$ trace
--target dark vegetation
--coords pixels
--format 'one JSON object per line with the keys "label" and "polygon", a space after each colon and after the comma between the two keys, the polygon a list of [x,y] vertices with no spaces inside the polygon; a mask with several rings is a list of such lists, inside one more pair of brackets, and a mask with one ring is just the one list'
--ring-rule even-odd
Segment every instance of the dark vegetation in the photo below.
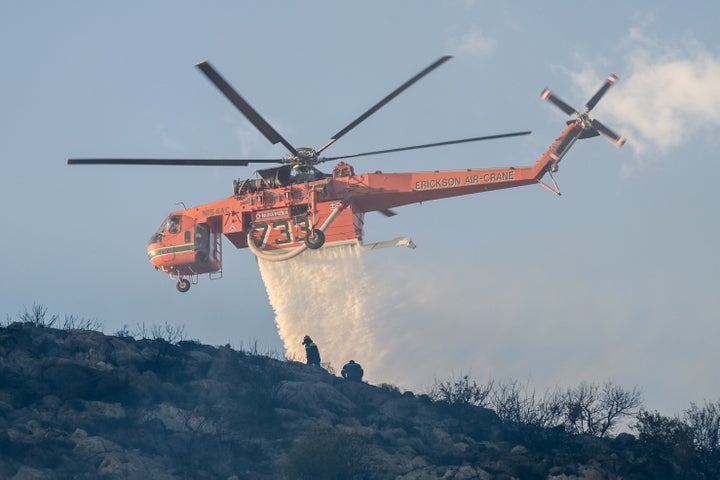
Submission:
{"label": "dark vegetation", "polygon": [[209,346],[184,338],[184,329],[170,325],[125,327],[113,336],[102,335],[99,321],[51,314],[40,304],[0,324],[0,478],[17,479],[94,478],[215,479],[335,479],[438,478],[455,479],[496,478],[547,479],[599,478],[648,479],[720,479],[720,401],[693,405],[674,418],[644,409],[639,388],[626,389],[612,382],[586,383],[541,394],[516,381],[491,380],[480,384],[465,375],[436,382],[428,393],[417,395],[387,383],[377,386],[345,381],[320,368],[269,356],[255,343],[239,349]]}

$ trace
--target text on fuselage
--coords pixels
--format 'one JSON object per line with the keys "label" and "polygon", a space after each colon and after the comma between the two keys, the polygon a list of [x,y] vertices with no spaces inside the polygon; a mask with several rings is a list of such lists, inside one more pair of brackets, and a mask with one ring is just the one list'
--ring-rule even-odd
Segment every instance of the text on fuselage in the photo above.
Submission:
{"label": "text on fuselage", "polygon": [[479,184],[482,183],[493,183],[514,180],[514,170],[507,171],[487,173],[480,175],[469,175],[464,177],[460,176],[449,177],[437,179],[425,180],[415,182],[415,190],[428,190]]}
{"label": "text on fuselage", "polygon": [[212,208],[206,209],[201,212],[202,216],[207,217],[222,215],[229,214],[231,209],[229,208],[231,207],[215,207],[217,208]]}

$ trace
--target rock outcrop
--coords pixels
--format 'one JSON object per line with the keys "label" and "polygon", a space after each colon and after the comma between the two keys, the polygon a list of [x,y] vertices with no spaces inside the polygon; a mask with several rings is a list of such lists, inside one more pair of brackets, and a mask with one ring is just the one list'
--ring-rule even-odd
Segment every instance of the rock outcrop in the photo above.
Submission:
{"label": "rock outcrop", "polygon": [[95,331],[53,329],[25,323],[14,323],[0,329],[0,478],[18,480],[41,479],[355,479],[589,479],[652,478],[658,471],[631,436],[607,440],[573,436],[557,431],[529,431],[505,425],[492,411],[476,407],[454,408],[388,385],[377,386],[347,381],[316,367],[188,341],[172,344],[167,341],[108,336]]}

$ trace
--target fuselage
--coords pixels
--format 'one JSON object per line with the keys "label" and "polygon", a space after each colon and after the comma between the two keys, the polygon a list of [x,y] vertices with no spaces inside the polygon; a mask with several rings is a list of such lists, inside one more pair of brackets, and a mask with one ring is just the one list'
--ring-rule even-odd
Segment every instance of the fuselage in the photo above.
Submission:
{"label": "fuselage", "polygon": [[318,174],[292,176],[285,167],[265,170],[258,180],[236,182],[233,195],[214,202],[171,213],[148,245],[148,254],[153,265],[171,275],[179,276],[218,272],[221,268],[220,235],[224,235],[236,248],[246,248],[251,240],[253,249],[270,253],[301,248],[311,230],[319,227],[324,230],[325,245],[333,245],[362,242],[365,213],[385,210],[415,203],[539,183],[544,175],[554,167],[582,131],[571,124],[533,166],[427,172],[355,174],[350,165],[340,161],[331,175]]}

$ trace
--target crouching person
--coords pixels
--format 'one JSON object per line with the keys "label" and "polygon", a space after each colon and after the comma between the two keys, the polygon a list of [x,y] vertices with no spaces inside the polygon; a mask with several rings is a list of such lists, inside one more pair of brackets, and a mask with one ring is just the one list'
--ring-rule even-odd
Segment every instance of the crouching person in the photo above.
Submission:
{"label": "crouching person", "polygon": [[364,372],[360,364],[356,363],[354,360],[350,360],[348,363],[343,366],[341,373],[342,377],[348,380],[352,381],[361,382]]}

